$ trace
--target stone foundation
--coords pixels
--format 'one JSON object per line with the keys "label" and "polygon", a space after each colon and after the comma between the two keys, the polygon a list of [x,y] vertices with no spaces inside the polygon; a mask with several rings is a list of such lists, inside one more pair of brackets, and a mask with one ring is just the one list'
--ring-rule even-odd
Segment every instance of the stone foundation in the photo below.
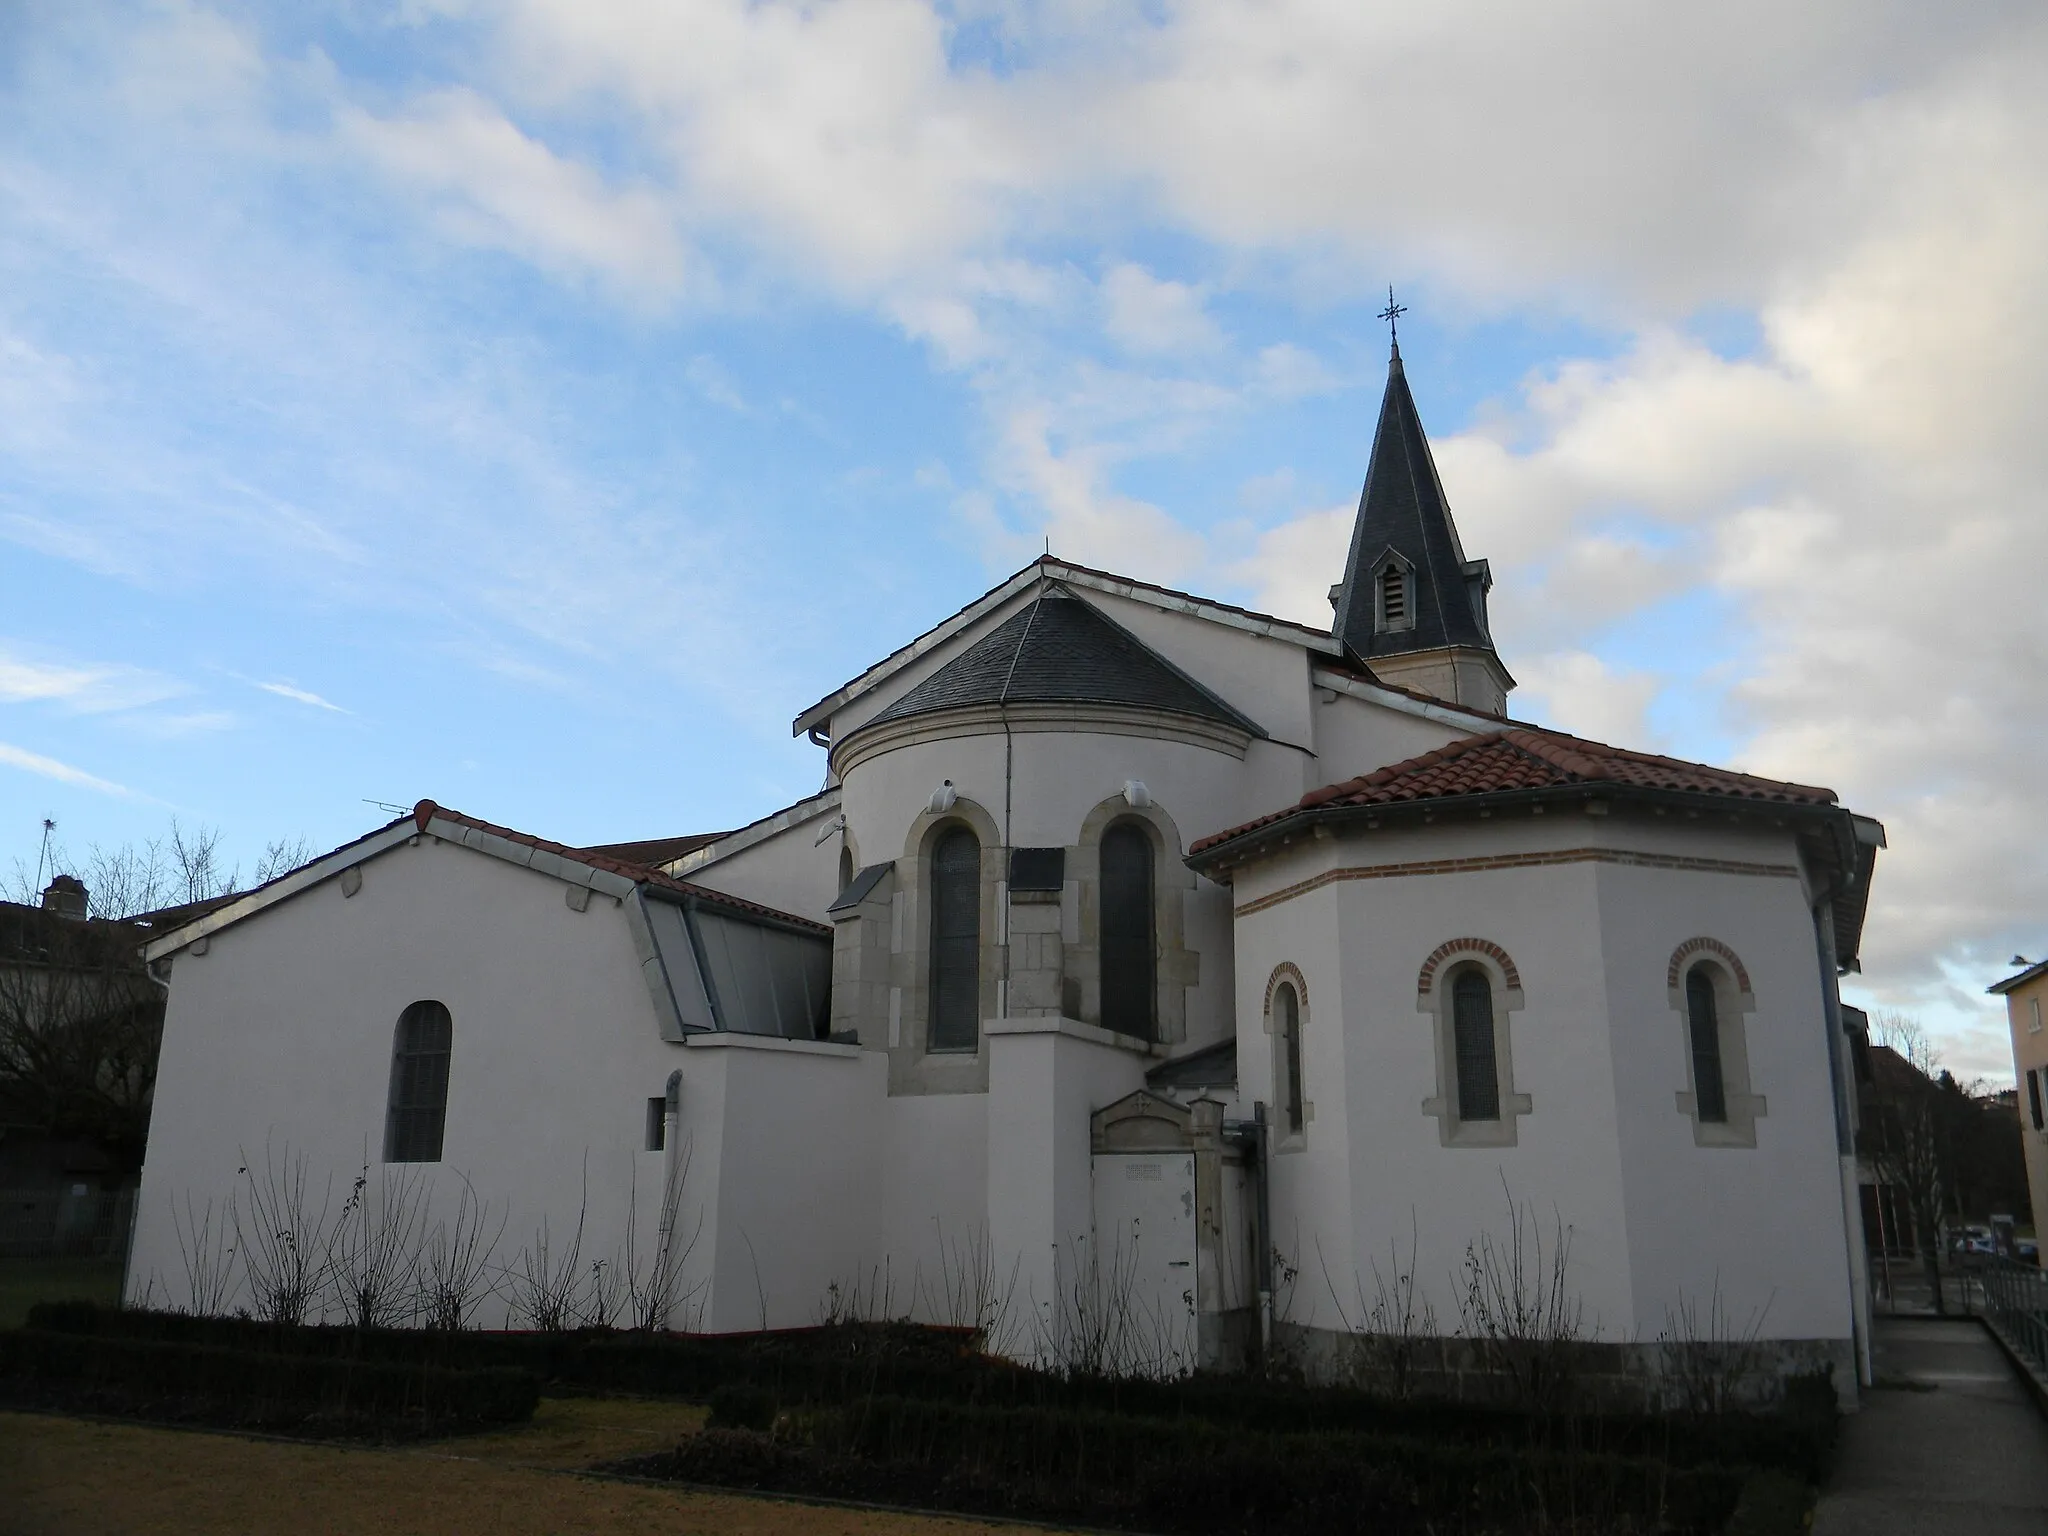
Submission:
{"label": "stone foundation", "polygon": [[[1854,1342],[1846,1339],[1761,1339],[1746,1345],[1696,1345],[1584,1341],[1558,1346],[1524,1346],[1549,1351],[1540,1371],[1568,1383],[1569,1395],[1581,1406],[1620,1411],[1679,1410],[1704,1392],[1721,1391],[1734,1406],[1766,1407],[1778,1400],[1790,1378],[1824,1371],[1831,1379],[1843,1411],[1853,1411],[1858,1399]],[[1349,1385],[1388,1395],[1410,1395],[1500,1407],[1522,1406],[1516,1381],[1490,1346],[1467,1338],[1432,1336],[1405,1340],[1275,1322],[1273,1330],[1274,1369],[1318,1385]],[[1242,1339],[1241,1350],[1249,1356],[1255,1329]]]}

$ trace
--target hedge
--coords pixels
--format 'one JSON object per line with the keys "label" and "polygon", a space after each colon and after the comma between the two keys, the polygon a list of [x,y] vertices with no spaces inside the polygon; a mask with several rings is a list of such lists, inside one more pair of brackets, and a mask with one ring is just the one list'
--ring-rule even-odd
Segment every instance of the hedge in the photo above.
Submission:
{"label": "hedge", "polygon": [[1114,1525],[1195,1536],[1275,1530],[1297,1536],[1540,1527],[1716,1532],[1734,1510],[1747,1474],[1728,1468],[1673,1469],[1651,1461],[1353,1435],[1241,1435],[1187,1422],[1164,1431],[1159,1423],[1100,1415],[960,1407],[886,1399],[797,1419],[784,1440],[745,1430],[712,1428],[681,1443],[675,1452],[620,1465],[623,1469],[704,1484],[860,1498],[985,1514]]}
{"label": "hedge", "polygon": [[160,1340],[46,1331],[32,1328],[0,1334],[0,1377],[15,1385],[57,1389],[60,1395],[95,1395],[127,1411],[148,1411],[150,1405],[170,1408],[172,1417],[271,1423],[323,1418],[366,1429],[450,1429],[521,1422],[532,1417],[540,1387],[532,1373],[503,1369],[457,1371],[388,1362],[239,1350]]}
{"label": "hedge", "polygon": [[690,1336],[619,1333],[492,1333],[279,1326],[248,1320],[112,1310],[85,1303],[46,1303],[31,1310],[29,1326],[87,1334],[158,1338],[237,1349],[423,1364],[453,1369],[527,1369],[554,1390],[626,1392],[707,1400],[726,1386],[759,1391],[783,1407],[832,1406],[880,1396],[979,1406],[1061,1410],[1200,1422],[1263,1434],[1350,1433],[1656,1458],[1677,1466],[1739,1464],[1778,1469],[1813,1483],[1824,1477],[1836,1427],[1832,1389],[1822,1377],[1796,1383],[1783,1412],[1700,1419],[1642,1414],[1583,1414],[1541,1420],[1510,1410],[1435,1400],[1394,1400],[1351,1389],[1199,1376],[1170,1381],[1070,1378],[1016,1366],[979,1352],[968,1332],[896,1324],[850,1325],[741,1336]]}

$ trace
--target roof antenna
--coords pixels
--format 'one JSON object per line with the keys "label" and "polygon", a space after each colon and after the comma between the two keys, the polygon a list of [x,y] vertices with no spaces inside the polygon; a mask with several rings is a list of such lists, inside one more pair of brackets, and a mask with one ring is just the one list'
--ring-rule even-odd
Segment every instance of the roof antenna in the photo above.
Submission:
{"label": "roof antenna", "polygon": [[1376,316],[1389,324],[1393,359],[1399,360],[1397,321],[1399,317],[1407,312],[1407,307],[1395,303],[1393,288],[1390,284],[1388,291],[1389,295],[1389,305]]}
{"label": "roof antenna", "polygon": [[50,839],[56,824],[53,818],[44,818],[42,822],[42,838],[35,884],[38,891],[42,890],[44,869],[47,859]]}

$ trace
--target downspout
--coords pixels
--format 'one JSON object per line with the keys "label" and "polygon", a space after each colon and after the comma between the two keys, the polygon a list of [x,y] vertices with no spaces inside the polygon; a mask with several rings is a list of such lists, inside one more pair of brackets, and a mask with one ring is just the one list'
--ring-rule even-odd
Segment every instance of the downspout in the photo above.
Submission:
{"label": "downspout", "polygon": [[1044,600],[1044,587],[1043,583],[1027,619],[998,697],[997,706],[1005,740],[1003,821],[1001,831],[1004,862],[997,912],[997,942],[1005,961],[996,983],[997,996],[996,1013],[998,1018],[1007,1018],[1010,929],[1010,900],[1008,859],[1012,844],[1013,787],[1014,779],[1014,736],[1007,714],[1007,699],[1017,665],[1034,623],[1038,609]]}
{"label": "downspout", "polygon": [[1835,1118],[1838,1167],[1844,1218],[1845,1260],[1850,1282],[1852,1337],[1859,1387],[1874,1385],[1867,1244],[1864,1239],[1852,1115],[1847,1099],[1839,992],[1839,966],[1834,944],[1832,894],[1824,894],[1811,908],[1822,991],[1828,1070]]}
{"label": "downspout", "polygon": [[1253,1270],[1256,1280],[1260,1362],[1262,1368],[1270,1368],[1272,1357],[1272,1335],[1274,1320],[1273,1245],[1270,1239],[1270,1123],[1264,1102],[1255,1102],[1249,1142],[1257,1169],[1254,1191],[1254,1237]]}
{"label": "downspout", "polygon": [[671,1271],[671,1254],[680,1198],[681,1159],[680,1138],[680,1106],[682,1074],[678,1068],[667,1079],[663,1118],[664,1179],[658,1227],[655,1274],[661,1287],[659,1326],[666,1331],[674,1301],[675,1277]]}

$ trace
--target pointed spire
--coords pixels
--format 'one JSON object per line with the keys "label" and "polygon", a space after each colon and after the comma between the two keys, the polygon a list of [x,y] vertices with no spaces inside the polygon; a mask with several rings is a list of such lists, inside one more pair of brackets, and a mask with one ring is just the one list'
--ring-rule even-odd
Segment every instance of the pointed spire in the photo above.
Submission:
{"label": "pointed spire", "polygon": [[[1445,497],[1395,340],[1372,454],[1357,513],[1344,578],[1332,594],[1336,609],[1333,631],[1360,661],[1456,647],[1480,652],[1499,665],[1487,625],[1485,597],[1492,581],[1485,560],[1467,561]],[[1389,310],[1381,315],[1391,323],[1398,312],[1390,295]]]}

